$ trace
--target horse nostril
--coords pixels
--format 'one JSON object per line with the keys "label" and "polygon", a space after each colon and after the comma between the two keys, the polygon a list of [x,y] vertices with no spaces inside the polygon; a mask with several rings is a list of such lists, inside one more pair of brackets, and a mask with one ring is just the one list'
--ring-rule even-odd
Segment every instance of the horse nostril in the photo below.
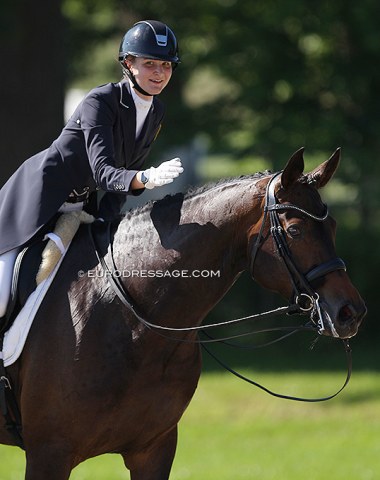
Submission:
{"label": "horse nostril", "polygon": [[349,304],[344,306],[340,309],[338,317],[340,322],[342,323],[346,323],[351,321],[355,319],[356,315],[356,311],[352,305]]}

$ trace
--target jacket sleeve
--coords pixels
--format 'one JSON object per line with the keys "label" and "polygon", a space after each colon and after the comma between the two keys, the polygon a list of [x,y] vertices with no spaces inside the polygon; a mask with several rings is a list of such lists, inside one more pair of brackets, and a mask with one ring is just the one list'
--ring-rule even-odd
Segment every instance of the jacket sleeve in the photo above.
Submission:
{"label": "jacket sleeve", "polygon": [[115,155],[114,148],[113,127],[117,117],[116,106],[112,104],[112,98],[108,96],[95,93],[90,93],[83,102],[81,116],[81,127],[84,135],[86,148],[90,166],[95,181],[98,187],[107,192],[129,193],[131,182],[138,170],[128,170],[124,168],[117,168],[115,165]]}

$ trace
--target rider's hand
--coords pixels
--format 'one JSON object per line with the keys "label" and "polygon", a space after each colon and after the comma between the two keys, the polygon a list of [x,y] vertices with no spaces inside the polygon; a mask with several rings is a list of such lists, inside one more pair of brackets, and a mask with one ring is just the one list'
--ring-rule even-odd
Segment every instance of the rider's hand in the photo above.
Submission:
{"label": "rider's hand", "polygon": [[171,160],[164,162],[157,167],[152,167],[144,171],[143,174],[149,180],[145,184],[145,188],[152,189],[158,186],[162,186],[170,183],[183,172],[183,169],[180,158],[176,158]]}

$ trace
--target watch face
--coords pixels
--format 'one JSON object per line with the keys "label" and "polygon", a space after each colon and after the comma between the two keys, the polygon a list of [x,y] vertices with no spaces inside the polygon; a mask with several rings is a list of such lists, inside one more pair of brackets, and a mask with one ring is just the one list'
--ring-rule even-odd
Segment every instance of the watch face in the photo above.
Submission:
{"label": "watch face", "polygon": [[148,182],[149,178],[145,173],[144,170],[141,174],[141,181],[144,185],[145,184]]}

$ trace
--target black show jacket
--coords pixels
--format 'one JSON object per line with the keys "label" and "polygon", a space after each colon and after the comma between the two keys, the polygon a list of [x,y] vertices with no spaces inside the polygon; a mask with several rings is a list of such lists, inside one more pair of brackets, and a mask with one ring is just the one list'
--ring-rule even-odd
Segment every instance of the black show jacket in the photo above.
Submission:
{"label": "black show jacket", "polygon": [[[128,194],[132,193],[130,189],[131,182],[137,172],[142,169],[144,162],[159,131],[164,114],[164,105],[155,97],[139,138],[135,140],[136,122],[136,111],[128,80],[117,83],[110,83],[91,90],[79,105],[59,136],[49,148],[26,160],[10,178],[0,191],[0,254],[25,244],[54,216],[73,190],[80,192],[87,186],[91,194],[100,189],[106,192],[101,203],[99,215],[109,217],[118,213]],[[139,194],[144,190],[137,190],[133,194]]]}

